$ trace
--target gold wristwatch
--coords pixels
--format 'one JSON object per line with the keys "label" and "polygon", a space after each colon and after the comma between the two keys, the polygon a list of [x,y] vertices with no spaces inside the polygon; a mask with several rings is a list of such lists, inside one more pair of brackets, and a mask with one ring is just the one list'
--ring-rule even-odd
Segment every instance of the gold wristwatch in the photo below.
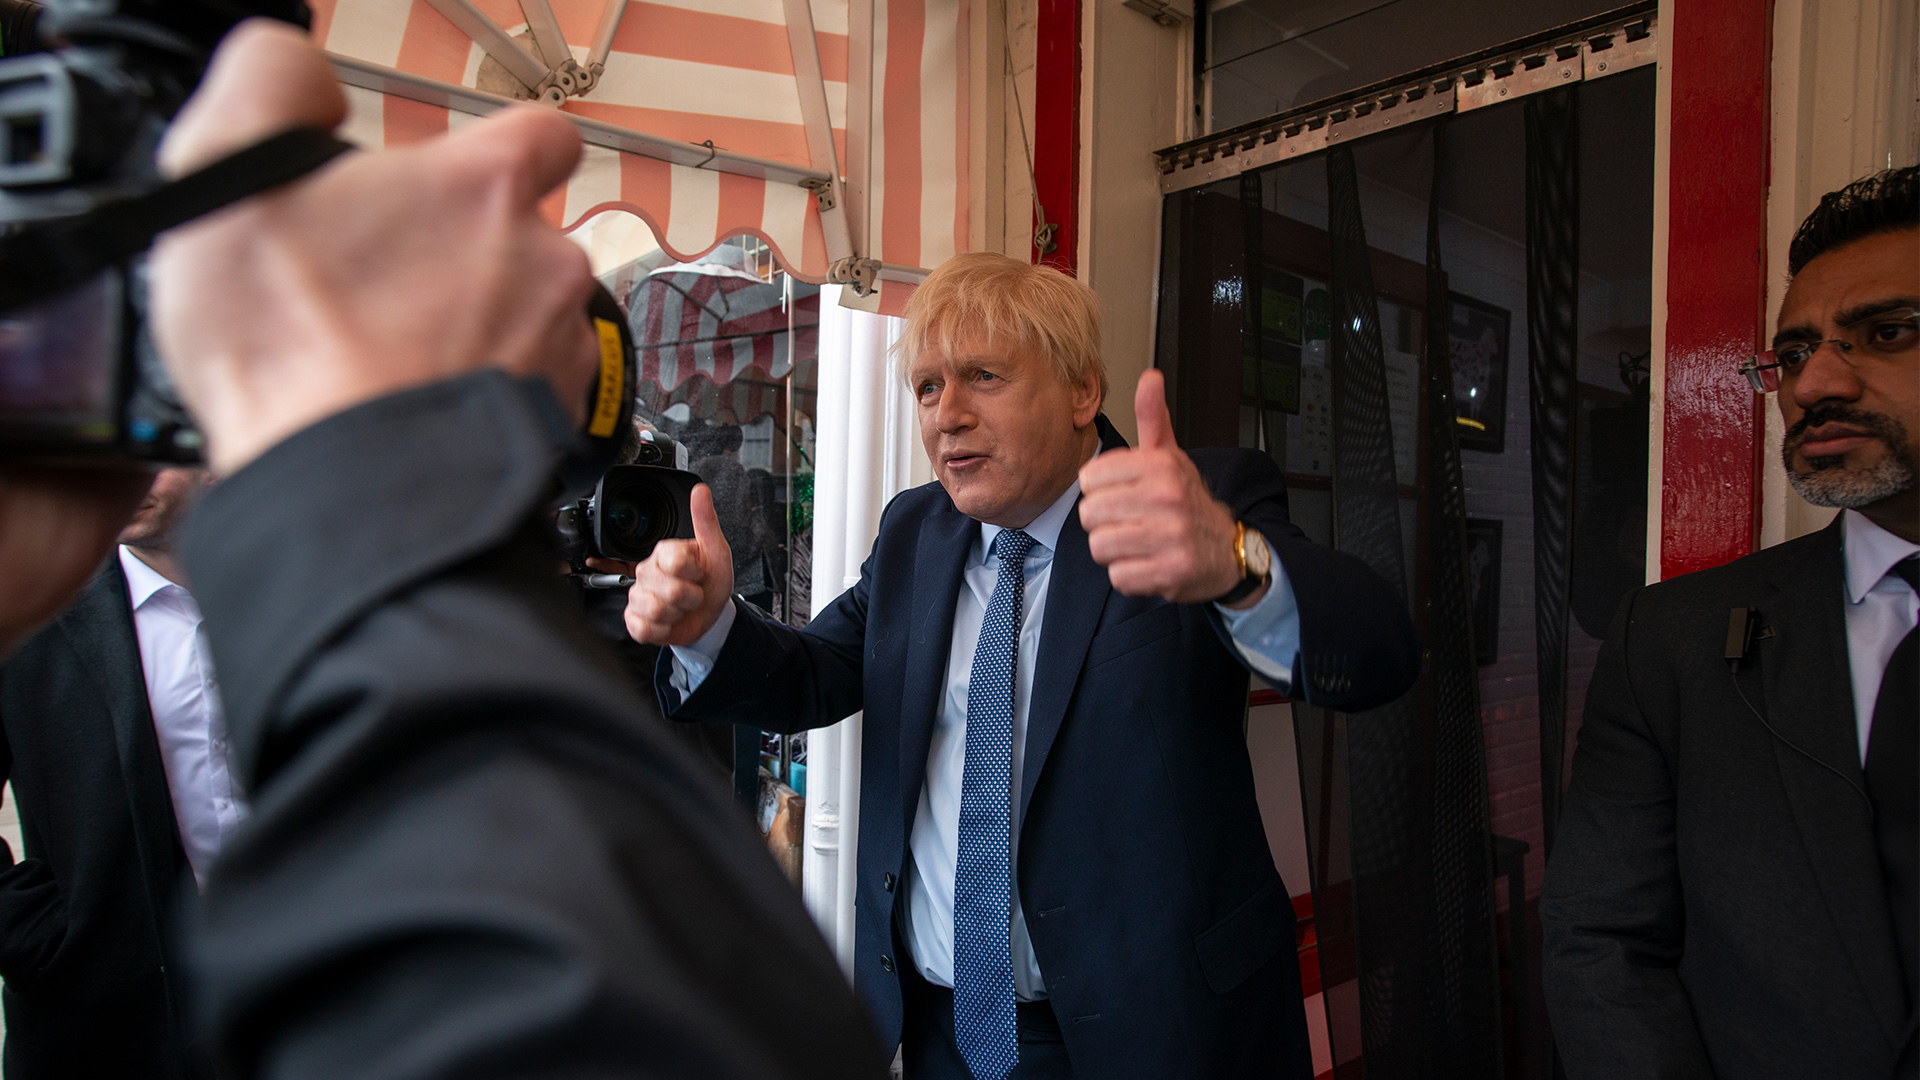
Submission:
{"label": "gold wristwatch", "polygon": [[1248,528],[1244,522],[1235,521],[1234,554],[1242,578],[1235,587],[1214,602],[1228,605],[1239,602],[1269,580],[1271,571],[1271,552],[1262,535],[1257,530]]}

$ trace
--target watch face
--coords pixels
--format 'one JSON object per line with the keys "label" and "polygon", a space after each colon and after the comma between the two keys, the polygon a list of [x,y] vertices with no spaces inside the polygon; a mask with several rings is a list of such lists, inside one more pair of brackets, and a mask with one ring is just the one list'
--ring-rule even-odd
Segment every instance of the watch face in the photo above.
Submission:
{"label": "watch face", "polygon": [[1270,572],[1271,554],[1262,534],[1250,527],[1246,532],[1244,546],[1248,577],[1263,578]]}

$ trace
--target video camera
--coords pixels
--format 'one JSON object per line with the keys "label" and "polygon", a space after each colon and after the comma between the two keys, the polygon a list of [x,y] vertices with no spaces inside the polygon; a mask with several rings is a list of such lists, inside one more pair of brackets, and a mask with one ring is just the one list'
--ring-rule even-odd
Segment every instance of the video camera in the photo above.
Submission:
{"label": "video camera", "polygon": [[589,587],[622,587],[623,582],[599,580],[610,575],[592,575],[585,562],[589,558],[604,558],[624,562],[643,562],[662,539],[692,539],[690,495],[702,478],[687,470],[687,448],[658,432],[641,432],[633,463],[612,466],[599,480],[591,496],[563,505],[555,518],[564,553],[576,577]]}
{"label": "video camera", "polygon": [[[0,212],[0,456],[82,462],[198,462],[204,440],[171,384],[147,329],[145,252],[159,232],[303,176],[351,148],[325,131],[299,128],[276,135],[184,177],[168,181],[157,170],[155,154],[168,125],[198,84],[217,43],[240,20],[261,15],[306,28],[311,18],[303,0],[49,0],[44,9],[28,0],[0,0]],[[601,368],[588,393],[588,420],[581,444],[562,466],[563,477],[580,491],[612,461],[630,429],[637,364],[624,318],[610,294],[600,289],[587,312],[601,341]]]}

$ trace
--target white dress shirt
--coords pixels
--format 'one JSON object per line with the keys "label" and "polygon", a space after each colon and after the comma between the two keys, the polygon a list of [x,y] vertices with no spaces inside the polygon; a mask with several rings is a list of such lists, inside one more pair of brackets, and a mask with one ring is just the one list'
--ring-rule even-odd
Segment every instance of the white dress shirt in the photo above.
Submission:
{"label": "white dress shirt", "polygon": [[1885,669],[1900,642],[1920,619],[1920,596],[1899,577],[1888,575],[1895,564],[1920,552],[1920,546],[1894,535],[1853,509],[1843,512],[1847,644],[1861,763],[1865,764],[1875,708]]}
{"label": "white dress shirt", "polygon": [[245,818],[246,808],[232,781],[226,727],[200,611],[189,592],[149,567],[123,544],[118,553],[128,584],[147,694],[182,845],[197,882],[202,884],[224,840]]}
{"label": "white dress shirt", "polygon": [[[910,855],[904,875],[906,901],[902,934],[922,975],[934,985],[952,987],[954,958],[953,907],[970,679],[978,640],[1000,567],[991,549],[1002,528],[982,522],[967,557],[954,618],[944,689],[934,720],[926,772],[910,837]],[[1021,791],[1029,701],[1044,618],[1052,560],[1063,525],[1080,497],[1078,481],[1023,530],[1035,540],[1026,562],[1022,625],[1017,654],[1012,731],[1011,792]],[[1243,612],[1218,608],[1237,647],[1259,674],[1285,693],[1299,648],[1299,616],[1289,581],[1275,559],[1272,584],[1260,602]],[[1021,808],[1016,799],[1012,807],[1011,884],[1011,958],[1016,991],[1022,1001],[1047,997],[1022,910],[1017,874]],[[670,684],[684,696],[691,694],[710,672],[736,616],[730,604],[713,627],[690,647],[674,646]]]}

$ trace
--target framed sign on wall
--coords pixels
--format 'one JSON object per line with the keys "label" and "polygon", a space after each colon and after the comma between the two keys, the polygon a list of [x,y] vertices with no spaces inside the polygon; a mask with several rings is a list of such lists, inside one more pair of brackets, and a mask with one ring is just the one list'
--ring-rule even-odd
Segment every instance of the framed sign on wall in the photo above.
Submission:
{"label": "framed sign on wall", "polygon": [[1504,451],[1506,402],[1511,316],[1509,311],[1457,293],[1449,293],[1449,348],[1453,371],[1456,427],[1460,448],[1495,453]]}

